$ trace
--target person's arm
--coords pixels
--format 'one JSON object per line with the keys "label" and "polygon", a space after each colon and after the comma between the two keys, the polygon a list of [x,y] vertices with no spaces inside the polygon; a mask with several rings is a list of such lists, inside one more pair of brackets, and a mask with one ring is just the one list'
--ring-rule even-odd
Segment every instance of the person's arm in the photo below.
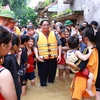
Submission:
{"label": "person's arm", "polygon": [[66,64],[70,66],[72,68],[78,70],[79,70],[81,69],[77,67],[74,63],[70,62],[69,63],[66,59]]}
{"label": "person's arm", "polygon": [[85,55],[83,55],[80,51],[76,51],[75,53],[77,57],[84,61],[88,60],[92,52],[92,51],[91,47],[89,50],[89,53]]}
{"label": "person's arm", "polygon": [[65,46],[61,48],[63,49],[61,50],[65,50],[65,51],[69,50],[69,47]]}
{"label": "person's arm", "polygon": [[59,37],[56,33],[54,33],[57,41],[58,43],[57,42],[58,48],[58,53],[57,62],[59,63],[61,61],[61,57],[62,45],[61,47],[62,44]]}
{"label": "person's arm", "polygon": [[37,47],[34,47],[34,52],[37,60],[41,62],[44,62],[43,58],[40,58],[38,54],[38,51]]}
{"label": "person's arm", "polygon": [[4,69],[0,74],[0,93],[1,93],[5,100],[17,100],[17,98],[14,84],[12,77],[10,73],[7,69]]}
{"label": "person's arm", "polygon": [[57,62],[59,63],[61,60],[61,56],[62,46],[60,44],[58,47],[58,53]]}
{"label": "person's arm", "polygon": [[43,58],[40,58],[38,54],[38,48],[37,50],[38,46],[37,48],[37,43],[39,36],[37,33],[34,37],[34,52],[37,60],[41,62],[44,62]]}
{"label": "person's arm", "polygon": [[18,65],[20,66],[21,60],[22,49],[20,48],[16,58],[17,60]]}

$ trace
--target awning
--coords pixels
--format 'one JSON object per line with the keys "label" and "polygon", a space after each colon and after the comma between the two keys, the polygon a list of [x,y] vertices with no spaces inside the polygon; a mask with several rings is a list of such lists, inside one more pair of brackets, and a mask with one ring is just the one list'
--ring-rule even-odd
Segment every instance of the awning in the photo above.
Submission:
{"label": "awning", "polygon": [[56,18],[57,21],[68,20],[68,19],[72,20],[76,19],[81,15],[83,15],[83,11],[75,11],[72,13],[60,15],[61,16],[57,17]]}
{"label": "awning", "polygon": [[56,4],[54,5],[49,8],[48,9],[49,12],[57,12],[58,6],[58,4]]}
{"label": "awning", "polygon": [[51,9],[55,11],[54,12],[56,11],[57,12],[56,8],[57,10],[58,7],[57,6],[58,0],[55,1],[55,2],[51,4],[44,8],[44,10],[40,13],[44,13],[44,12],[48,11],[49,8],[50,12],[52,12],[54,11],[51,11]]}

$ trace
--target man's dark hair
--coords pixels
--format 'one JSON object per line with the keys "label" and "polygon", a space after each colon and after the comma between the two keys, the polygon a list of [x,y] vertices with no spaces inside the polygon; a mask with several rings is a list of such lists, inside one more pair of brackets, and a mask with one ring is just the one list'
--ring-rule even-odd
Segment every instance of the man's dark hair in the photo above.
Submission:
{"label": "man's dark hair", "polygon": [[95,25],[97,27],[98,26],[98,22],[94,21],[93,21],[89,24],[91,25]]}
{"label": "man's dark hair", "polygon": [[78,30],[80,32],[81,32],[86,28],[84,26],[80,26]]}
{"label": "man's dark hair", "polygon": [[41,26],[45,20],[46,21],[50,24],[49,20],[47,19],[43,19],[40,23]]}
{"label": "man's dark hair", "polygon": [[79,38],[75,36],[70,36],[68,39],[68,44],[69,48],[74,49],[78,47],[79,43]]}
{"label": "man's dark hair", "polygon": [[24,34],[20,36],[21,40],[21,44],[25,44],[24,43],[29,41],[29,36],[28,35],[24,35]]}
{"label": "man's dark hair", "polygon": [[88,25],[88,22],[86,21],[82,22],[85,23]]}
{"label": "man's dark hair", "polygon": [[55,20],[51,21],[55,24],[58,22]]}

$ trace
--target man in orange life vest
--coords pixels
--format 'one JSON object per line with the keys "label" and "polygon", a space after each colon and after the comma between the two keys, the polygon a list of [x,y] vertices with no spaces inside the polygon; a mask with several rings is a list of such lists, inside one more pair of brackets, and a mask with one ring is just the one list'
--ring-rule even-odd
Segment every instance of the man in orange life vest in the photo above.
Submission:
{"label": "man in orange life vest", "polygon": [[47,80],[50,83],[54,83],[54,81],[56,73],[57,66],[57,62],[60,62],[61,58],[61,42],[58,36],[54,32],[49,30],[50,27],[49,26],[50,24],[48,20],[47,19],[43,19],[45,20],[42,20],[40,24],[41,26],[41,31],[36,34],[34,40],[35,40],[34,43],[34,49],[36,57],[38,61],[38,73],[40,80],[40,85],[42,86],[46,86],[47,84]]}

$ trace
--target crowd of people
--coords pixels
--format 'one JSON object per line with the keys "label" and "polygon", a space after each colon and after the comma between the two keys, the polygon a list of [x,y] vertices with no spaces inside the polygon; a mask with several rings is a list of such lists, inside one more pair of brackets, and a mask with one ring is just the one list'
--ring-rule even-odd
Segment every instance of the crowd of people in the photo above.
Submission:
{"label": "crowd of people", "polygon": [[[76,75],[75,76],[72,80],[71,86],[70,87],[72,100],[89,100],[96,95],[95,100],[100,100],[100,65],[99,61],[100,53],[100,33],[98,26],[98,22],[92,20],[90,24],[87,23],[89,22],[84,21],[82,25],[78,24],[74,25],[74,23],[70,20],[66,20],[64,24],[55,20],[54,19],[51,23],[48,19],[44,19],[40,21],[39,27],[36,28],[31,22],[27,25],[20,28],[18,27],[16,18],[13,11],[4,9],[0,13],[0,100],[19,100],[21,99],[21,95],[25,95],[27,90],[26,88],[28,80],[30,80],[32,86],[35,86],[35,78],[39,76],[40,82],[40,86],[45,87],[50,83],[54,83],[57,69],[59,70],[58,75],[59,81],[70,78],[70,73],[74,73]],[[35,68],[37,68],[38,72],[38,76],[35,75]]]}

